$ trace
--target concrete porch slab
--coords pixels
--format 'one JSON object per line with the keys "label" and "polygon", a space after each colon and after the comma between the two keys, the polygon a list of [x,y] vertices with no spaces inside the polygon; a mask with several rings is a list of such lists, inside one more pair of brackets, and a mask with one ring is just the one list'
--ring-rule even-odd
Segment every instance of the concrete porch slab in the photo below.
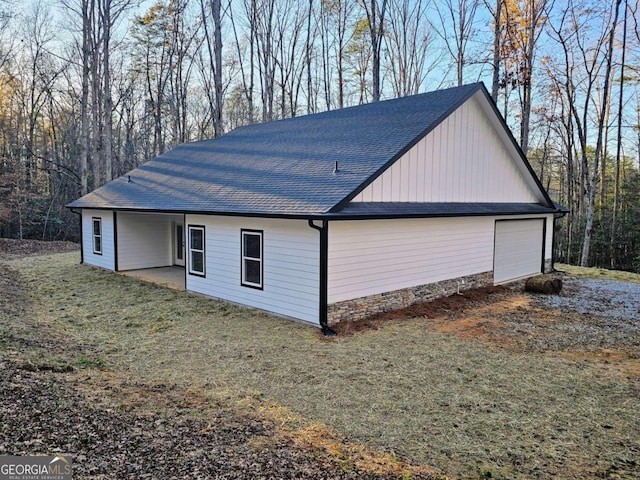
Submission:
{"label": "concrete porch slab", "polygon": [[143,281],[159,285],[176,290],[185,290],[185,267],[172,266],[170,267],[164,267],[145,269],[122,271],[118,273],[136,278]]}

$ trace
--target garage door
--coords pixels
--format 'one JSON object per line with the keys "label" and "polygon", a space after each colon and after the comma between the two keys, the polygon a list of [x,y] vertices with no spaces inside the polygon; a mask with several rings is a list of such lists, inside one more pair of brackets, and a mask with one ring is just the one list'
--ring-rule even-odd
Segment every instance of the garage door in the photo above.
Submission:
{"label": "garage door", "polygon": [[534,275],[541,272],[543,256],[544,219],[532,219],[530,220],[514,220],[496,221],[495,226],[494,271],[494,283],[501,283]]}

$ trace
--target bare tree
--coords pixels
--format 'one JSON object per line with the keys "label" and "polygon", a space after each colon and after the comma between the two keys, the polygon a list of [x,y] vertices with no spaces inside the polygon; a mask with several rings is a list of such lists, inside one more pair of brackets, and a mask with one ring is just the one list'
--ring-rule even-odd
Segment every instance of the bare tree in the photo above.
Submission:
{"label": "bare tree", "polygon": [[492,32],[493,38],[491,67],[492,71],[492,80],[491,95],[493,100],[497,103],[500,84],[501,61],[502,55],[502,48],[504,32],[503,9],[504,0],[494,0],[493,9],[488,0],[483,1],[492,18]]}
{"label": "bare tree", "polygon": [[222,58],[222,51],[223,47],[222,38],[222,29],[221,0],[209,0],[208,5],[211,15],[211,19],[213,30],[213,35],[209,32],[205,0],[200,0],[200,4],[207,48],[210,68],[213,73],[213,87],[214,93],[213,97],[210,101],[211,111],[215,137],[220,137],[223,133],[223,123],[222,119],[223,101]]}
{"label": "bare tree", "polygon": [[372,65],[372,93],[373,101],[380,101],[381,85],[380,73],[381,57],[381,50],[385,32],[385,23],[387,10],[388,0],[361,0],[361,4],[365,11],[370,38],[371,45]]}
{"label": "bare tree", "polygon": [[277,5],[275,26],[274,61],[277,72],[277,85],[279,89],[279,102],[280,118],[296,116],[298,108],[298,99],[302,85],[302,78],[307,62],[306,55],[309,49],[302,41],[302,36],[306,23],[307,9],[302,7],[297,1],[287,0]]}
{"label": "bare tree", "polygon": [[439,22],[438,28],[435,29],[444,41],[447,50],[455,62],[456,68],[456,77],[457,85],[462,85],[464,82],[464,69],[470,62],[467,57],[468,45],[474,31],[475,25],[475,18],[479,4],[479,0],[443,0],[442,3],[436,2],[436,11],[438,16]]}
{"label": "bare tree", "polygon": [[603,105],[601,106],[597,132],[597,138],[593,163],[591,177],[589,183],[588,208],[587,212],[581,262],[581,266],[588,266],[594,213],[595,213],[595,199],[598,176],[598,168],[600,161],[600,157],[603,153],[603,132],[605,120],[606,109],[605,105],[609,100],[610,79],[611,75],[612,65],[613,48],[616,28],[618,23],[619,11],[621,0],[616,0],[614,10],[613,19],[609,29],[607,50],[605,60],[605,68],[602,95],[603,101]]}
{"label": "bare tree", "polygon": [[80,152],[80,162],[81,194],[84,195],[88,192],[88,176],[87,159],[89,152],[89,114],[88,110],[89,94],[89,80],[90,70],[89,65],[92,47],[91,40],[92,36],[90,31],[91,27],[89,12],[93,8],[91,4],[94,0],[81,0],[82,30],[82,73],[81,108],[80,113],[81,117]]}
{"label": "bare tree", "polygon": [[366,19],[362,19],[356,22],[353,35],[345,50],[345,63],[351,68],[353,76],[357,84],[357,103],[362,104],[369,100],[369,93],[371,90],[369,87],[369,70],[371,62],[372,53],[371,44],[368,37],[368,23]]}
{"label": "bare tree", "polygon": [[427,74],[437,60],[428,63],[428,55],[431,42],[429,27],[427,16],[426,3],[421,0],[390,0],[387,33],[387,54],[390,73],[393,83],[394,95],[397,97],[410,95],[418,93],[425,80]]}
{"label": "bare tree", "polygon": [[255,64],[257,9],[257,0],[245,0],[243,4],[248,21],[249,64],[248,69],[245,64],[246,54],[242,45],[241,37],[238,32],[239,30],[236,23],[234,11],[231,7],[231,0],[229,0],[229,17],[233,32],[238,59],[239,68],[241,75],[243,95],[247,105],[248,120],[250,124],[254,123],[254,110]]}
{"label": "bare tree", "polygon": [[504,17],[503,24],[506,28],[506,33],[502,45],[503,58],[506,64],[507,74],[511,80],[512,85],[517,85],[520,99],[520,145],[525,154],[528,150],[533,86],[533,73],[537,43],[547,20],[549,10],[553,4],[553,0],[505,0],[505,5],[500,9]]}
{"label": "bare tree", "polygon": [[[346,69],[347,49],[357,31],[355,15],[356,0],[321,0],[318,12],[318,21],[322,54],[322,68],[323,86],[326,108],[329,109],[334,107],[332,97],[334,93],[337,98],[337,108],[345,108],[345,89],[347,84]],[[333,91],[335,77],[335,93]],[[312,75],[313,71],[308,73]]]}
{"label": "bare tree", "polygon": [[621,153],[623,140],[622,135],[623,117],[624,95],[625,72],[626,64],[627,32],[628,2],[625,0],[624,7],[622,48],[620,70],[619,86],[618,117],[616,145],[616,163],[614,189],[613,208],[611,221],[610,244],[611,251],[609,264],[612,269],[616,267],[616,257],[615,253],[617,236],[619,206],[620,206],[621,158]]}
{"label": "bare tree", "polygon": [[274,35],[275,2],[271,0],[260,0],[252,14],[255,15],[255,22],[253,26],[255,28],[256,48],[258,63],[258,69],[260,77],[262,108],[262,121],[268,121],[273,119],[274,94],[275,76],[275,65],[274,44],[273,33]]}

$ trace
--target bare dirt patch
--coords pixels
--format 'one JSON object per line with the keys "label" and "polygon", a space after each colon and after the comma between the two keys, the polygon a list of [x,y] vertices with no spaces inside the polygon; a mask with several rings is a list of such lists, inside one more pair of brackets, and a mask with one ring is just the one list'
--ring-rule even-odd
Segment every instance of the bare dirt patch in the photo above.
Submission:
{"label": "bare dirt patch", "polygon": [[335,329],[342,335],[351,335],[377,329],[389,322],[421,319],[429,328],[464,339],[477,339],[489,345],[520,352],[524,351],[559,355],[568,360],[594,362],[631,378],[640,379],[640,284],[626,281],[563,276],[564,287],[560,294],[549,295],[525,292],[522,282],[510,286],[488,287],[467,291],[427,303],[419,303],[400,310],[384,313],[361,321],[336,325]]}
{"label": "bare dirt patch", "polygon": [[399,321],[416,318],[434,319],[439,317],[463,314],[466,310],[496,301],[507,296],[511,289],[503,286],[490,286],[466,291],[462,294],[456,294],[429,302],[417,303],[408,307],[375,315],[366,319],[352,322],[342,322],[332,326],[339,336],[347,336],[370,330],[376,330],[390,322]]}
{"label": "bare dirt patch", "polygon": [[26,371],[9,361],[0,361],[0,449],[0,453],[13,455],[70,454],[74,461],[74,478],[90,479],[197,478],[235,479],[242,478],[271,479],[282,478],[391,479],[397,476],[371,473],[354,465],[347,471],[323,452],[309,446],[299,447],[277,433],[274,423],[246,413],[239,413],[215,402],[197,398],[180,388],[169,385],[133,385],[123,382],[118,392],[120,402],[137,389],[156,394],[133,409],[116,403],[106,407],[90,401],[83,393],[87,379],[80,375],[63,375]]}

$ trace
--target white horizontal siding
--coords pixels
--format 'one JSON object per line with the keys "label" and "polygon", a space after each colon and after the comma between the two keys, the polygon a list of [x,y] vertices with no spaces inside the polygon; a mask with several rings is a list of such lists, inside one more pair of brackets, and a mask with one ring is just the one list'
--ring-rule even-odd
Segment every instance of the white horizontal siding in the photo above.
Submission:
{"label": "white horizontal siding", "polygon": [[386,220],[332,222],[329,229],[328,302],[332,303],[473,274],[491,271],[493,266],[494,217],[475,217],[467,218]]}
{"label": "white horizontal siding", "polygon": [[182,220],[182,216],[174,217],[168,215],[122,212],[118,212],[116,219],[117,224],[118,264],[118,270],[128,270],[168,266],[172,264],[172,220]]}
{"label": "white horizontal siding", "polygon": [[[204,225],[206,237],[206,278],[191,275],[187,275],[187,290],[269,311],[278,314],[317,324],[319,305],[319,232],[309,227],[306,221],[211,216],[201,215],[187,215],[185,225]],[[241,286],[241,229],[263,230],[263,290]]]}
{"label": "white horizontal siding", "polygon": [[[82,236],[83,262],[87,264],[96,266],[110,270],[115,270],[115,259],[113,216],[113,211],[82,209]],[[93,218],[100,218],[102,227],[102,254],[93,254]]]}
{"label": "white horizontal siding", "polygon": [[532,186],[532,179],[511,144],[506,143],[495,127],[487,116],[476,98],[472,97],[457,109],[437,127],[414,146],[353,200],[361,202],[536,202],[541,199],[539,190]]}

